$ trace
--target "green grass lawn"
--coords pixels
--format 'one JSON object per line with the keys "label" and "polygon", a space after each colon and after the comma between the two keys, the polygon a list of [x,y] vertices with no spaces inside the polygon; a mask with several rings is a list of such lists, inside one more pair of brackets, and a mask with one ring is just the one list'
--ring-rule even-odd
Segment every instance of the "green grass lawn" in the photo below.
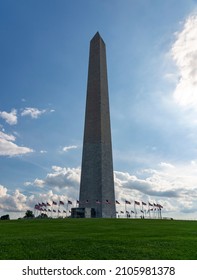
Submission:
{"label": "green grass lawn", "polygon": [[162,259],[187,260],[197,260],[197,221],[155,220],[119,219],[44,219],[42,220],[22,220],[0,221],[0,259],[8,260],[15,259],[44,259],[48,260],[53,259],[66,260],[83,259],[92,260],[119,259],[123,260],[132,259],[147,260],[145,259],[156,260]]}

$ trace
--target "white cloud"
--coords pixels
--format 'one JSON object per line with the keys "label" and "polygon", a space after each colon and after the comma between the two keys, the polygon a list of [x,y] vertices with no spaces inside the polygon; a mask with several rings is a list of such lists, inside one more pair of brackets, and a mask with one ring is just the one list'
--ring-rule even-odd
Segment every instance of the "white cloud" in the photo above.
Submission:
{"label": "white cloud", "polygon": [[24,186],[31,186],[33,184],[31,182],[27,181],[28,182],[24,182]]}
{"label": "white cloud", "polygon": [[[80,172],[80,168],[68,168],[56,166],[52,166],[52,171],[46,175],[45,179],[38,179],[38,178],[32,182],[25,182],[24,185],[28,187],[32,186],[36,186],[42,188],[42,192],[47,188],[51,188],[50,195],[51,196],[47,195],[45,199],[43,196],[43,200],[47,201],[48,200],[59,200],[63,195],[65,200],[61,199],[66,202],[66,199],[74,200],[79,199],[79,194]],[[37,198],[36,202],[34,199],[35,204],[37,203],[42,199],[37,197]],[[59,194],[54,195],[54,191]]]}
{"label": "white cloud", "polygon": [[24,195],[18,190],[17,190],[12,194],[8,194],[7,190],[8,189],[0,185],[0,209],[4,211],[13,212],[18,212],[27,210],[27,204],[26,206],[27,197]]}
{"label": "white cloud", "polygon": [[72,146],[65,146],[62,150],[62,151],[67,152],[69,150],[73,149],[77,149],[78,147],[74,145]]}
{"label": "white cloud", "polygon": [[73,187],[79,186],[80,178],[80,168],[64,168],[57,166],[53,166],[52,168],[53,172],[46,175],[45,183],[51,187],[56,187],[60,188]]}
{"label": "white cloud", "polygon": [[37,187],[43,188],[45,184],[45,181],[41,180],[36,178],[34,182],[34,185],[39,186]]}
{"label": "white cloud", "polygon": [[174,92],[174,97],[177,103],[187,108],[193,108],[197,110],[197,66],[196,68],[197,62],[197,15],[193,14],[188,17],[181,32],[177,33],[177,37],[175,43],[173,44],[171,52],[173,60],[174,60],[178,68],[179,74],[180,77]]}
{"label": "white cloud", "polygon": [[117,187],[120,188],[131,190],[131,197],[133,196],[132,200],[133,199],[134,200],[136,195],[141,196],[141,194],[144,194],[148,196],[157,197],[176,197],[180,196],[176,189],[171,186],[164,186],[164,185],[161,179],[154,174],[150,177],[143,179],[138,178],[135,176],[127,173],[115,171],[115,182]]}
{"label": "white cloud", "polygon": [[27,186],[33,185],[42,188],[45,186],[48,186],[56,190],[73,188],[79,188],[80,176],[81,171],[80,168],[69,168],[56,166],[52,166],[52,172],[51,172],[47,174],[45,179],[40,179],[36,178],[33,182],[25,182],[24,185]]}
{"label": "white cloud", "polygon": [[174,165],[170,164],[171,163],[161,162],[160,165],[161,167],[170,168],[174,168]]}
{"label": "white cloud", "polygon": [[37,178],[32,182],[28,182],[30,181],[24,182],[24,186],[36,186],[40,188],[43,188],[45,185],[45,181]]}
{"label": "white cloud", "polygon": [[0,185],[0,197],[1,197],[5,196],[7,192],[7,188],[3,187],[5,186]]}
{"label": "white cloud", "polygon": [[9,135],[1,131],[0,134],[0,156],[13,156],[20,155],[33,152],[33,150],[29,148],[25,147],[18,146],[17,144],[13,143],[16,139],[15,136],[11,135]]}
{"label": "white cloud", "polygon": [[43,154],[48,152],[45,150],[41,150],[40,153]]}
{"label": "white cloud", "polygon": [[21,116],[29,116],[34,119],[36,119],[42,115],[42,114],[46,113],[46,110],[45,109],[41,110],[40,110],[36,108],[26,107],[28,108],[26,108],[21,112]]}
{"label": "white cloud", "polygon": [[9,141],[15,141],[16,137],[15,139],[15,136],[7,134],[1,131],[0,132],[0,139],[3,139]]}
{"label": "white cloud", "polygon": [[33,208],[35,205],[36,204],[44,202],[45,203],[47,202],[51,204],[52,206],[52,201],[54,201],[58,202],[60,200],[65,202],[66,203],[68,199],[69,198],[73,201],[76,200],[76,197],[69,197],[68,196],[63,194],[61,195],[55,193],[51,190],[50,189],[47,193],[43,193],[35,194],[32,195],[27,198],[27,204],[31,207]]}
{"label": "white cloud", "polygon": [[8,124],[12,125],[16,125],[17,123],[17,111],[16,109],[12,109],[10,113],[9,113],[5,111],[0,111],[0,117],[5,120]]}

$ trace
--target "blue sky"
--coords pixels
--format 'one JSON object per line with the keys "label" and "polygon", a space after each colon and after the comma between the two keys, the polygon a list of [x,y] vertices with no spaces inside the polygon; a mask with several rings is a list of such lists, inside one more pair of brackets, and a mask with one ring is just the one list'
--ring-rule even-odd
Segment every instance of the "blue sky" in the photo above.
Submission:
{"label": "blue sky", "polygon": [[60,200],[78,200],[83,134],[89,49],[89,42],[98,30],[106,43],[112,134],[114,170],[116,197],[121,203],[117,210],[124,209],[124,199],[131,201],[131,210],[134,200],[156,202],[164,206],[163,215],[168,217],[193,219],[197,217],[197,101],[197,34],[197,0],[123,0],[89,0],[59,1],[43,0],[39,1],[3,0],[0,4],[0,155],[0,213],[10,213],[11,217],[21,216],[38,202]]}

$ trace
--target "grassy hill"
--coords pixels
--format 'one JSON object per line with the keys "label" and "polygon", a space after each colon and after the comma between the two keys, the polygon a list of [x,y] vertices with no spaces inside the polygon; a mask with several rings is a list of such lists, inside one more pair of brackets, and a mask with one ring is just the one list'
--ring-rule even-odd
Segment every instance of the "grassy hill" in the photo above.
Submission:
{"label": "grassy hill", "polygon": [[197,259],[197,221],[155,220],[119,219],[44,219],[42,220],[22,220],[0,221],[0,259],[8,260],[15,259],[44,259],[48,260],[53,259],[68,259],[72,260],[77,259],[89,259],[93,260],[106,259],[118,259],[125,260],[130,259],[149,260],[170,259],[184,260],[187,259]]}

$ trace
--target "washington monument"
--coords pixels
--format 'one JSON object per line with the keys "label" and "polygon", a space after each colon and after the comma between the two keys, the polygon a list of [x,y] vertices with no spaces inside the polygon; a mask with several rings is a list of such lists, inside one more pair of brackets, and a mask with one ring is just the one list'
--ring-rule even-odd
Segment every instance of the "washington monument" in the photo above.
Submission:
{"label": "washington monument", "polygon": [[106,53],[105,44],[99,33],[97,32],[90,42],[88,77],[85,120],[83,147],[81,177],[80,188],[79,207],[84,208],[93,208],[95,217],[112,218],[116,217],[114,185],[113,170],[112,149],[111,138],[110,115],[109,108],[108,85],[107,74]]}

